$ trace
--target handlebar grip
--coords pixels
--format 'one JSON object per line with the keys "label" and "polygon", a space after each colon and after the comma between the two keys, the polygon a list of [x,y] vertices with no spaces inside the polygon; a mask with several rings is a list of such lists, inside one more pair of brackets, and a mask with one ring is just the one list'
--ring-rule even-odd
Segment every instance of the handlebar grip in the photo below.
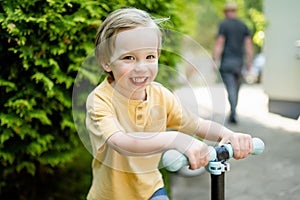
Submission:
{"label": "handlebar grip", "polygon": [[[188,158],[183,154],[176,150],[168,150],[163,154],[162,159],[162,163],[165,168],[169,171],[173,172],[177,171],[183,167],[189,165]],[[209,148],[210,158],[211,161],[220,160],[225,160],[230,158],[233,157],[233,149],[231,145],[229,144],[225,144],[220,147],[216,147],[216,148],[210,146]],[[265,146],[263,141],[261,139],[257,138],[252,138],[253,146],[253,151],[252,155],[257,155],[261,154],[264,150]]]}
{"label": "handlebar grip", "polygon": [[177,171],[183,167],[189,165],[188,158],[183,154],[176,150],[175,150],[172,149],[165,152],[162,157],[162,163],[163,165],[168,171],[173,172]]}
{"label": "handlebar grip", "polygon": [[[172,149],[165,152],[162,157],[162,163],[165,168],[169,171],[173,172],[177,171],[183,167],[189,165],[188,158],[183,154],[176,150],[174,150]],[[207,148],[209,148],[210,160],[212,161],[216,159],[217,155],[215,150],[214,147],[210,146]]]}
{"label": "handlebar grip", "polygon": [[262,154],[265,148],[265,145],[263,141],[259,138],[252,138],[253,146],[253,150],[252,155],[257,155]]}
{"label": "handlebar grip", "polygon": [[[217,155],[217,160],[226,160],[232,157],[233,157],[234,153],[233,149],[231,145],[232,144],[224,144],[220,147],[215,147]],[[253,138],[252,137],[253,147],[252,155],[257,155],[261,154],[264,150],[265,146],[263,141],[259,138]]]}

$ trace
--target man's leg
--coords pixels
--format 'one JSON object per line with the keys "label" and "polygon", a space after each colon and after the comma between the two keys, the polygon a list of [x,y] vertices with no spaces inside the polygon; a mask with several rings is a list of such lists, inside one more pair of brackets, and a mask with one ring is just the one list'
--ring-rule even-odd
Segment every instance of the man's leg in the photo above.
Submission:
{"label": "man's leg", "polygon": [[230,106],[230,113],[229,122],[233,123],[237,123],[236,120],[236,109],[238,101],[238,96],[240,85],[240,75],[238,74],[226,72],[221,72],[221,75],[227,91],[228,95],[228,99]]}

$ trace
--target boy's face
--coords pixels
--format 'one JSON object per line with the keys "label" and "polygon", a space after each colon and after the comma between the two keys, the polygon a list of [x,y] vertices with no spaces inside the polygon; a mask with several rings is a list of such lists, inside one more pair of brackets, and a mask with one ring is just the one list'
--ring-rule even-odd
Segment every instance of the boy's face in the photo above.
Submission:
{"label": "boy's face", "polygon": [[158,60],[159,54],[158,50],[160,41],[157,29],[153,28],[145,27],[140,27],[132,29],[122,31],[118,33],[115,39],[115,49],[110,61],[110,64],[108,70],[112,72],[114,76],[114,80],[113,85],[120,93],[127,97],[131,99],[145,99],[146,95],[145,90],[146,86],[154,80],[157,74],[158,68]]}

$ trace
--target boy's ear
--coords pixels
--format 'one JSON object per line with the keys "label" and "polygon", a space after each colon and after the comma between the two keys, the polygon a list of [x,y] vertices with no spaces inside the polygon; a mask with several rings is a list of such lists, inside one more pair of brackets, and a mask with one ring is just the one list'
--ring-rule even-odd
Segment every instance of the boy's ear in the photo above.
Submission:
{"label": "boy's ear", "polygon": [[102,65],[104,70],[107,72],[111,72],[112,71],[110,67],[108,66],[110,65],[106,63]]}

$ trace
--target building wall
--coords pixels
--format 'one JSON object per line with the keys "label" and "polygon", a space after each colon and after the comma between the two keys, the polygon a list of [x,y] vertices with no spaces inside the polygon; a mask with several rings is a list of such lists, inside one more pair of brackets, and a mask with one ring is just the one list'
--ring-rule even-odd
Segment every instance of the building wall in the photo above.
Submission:
{"label": "building wall", "polygon": [[263,86],[266,93],[269,97],[269,106],[270,112],[273,112],[294,118],[298,118],[300,111],[300,41],[300,0],[265,0],[264,7],[265,16],[267,21],[265,44],[264,49],[264,53],[266,57],[266,63],[263,72]]}

